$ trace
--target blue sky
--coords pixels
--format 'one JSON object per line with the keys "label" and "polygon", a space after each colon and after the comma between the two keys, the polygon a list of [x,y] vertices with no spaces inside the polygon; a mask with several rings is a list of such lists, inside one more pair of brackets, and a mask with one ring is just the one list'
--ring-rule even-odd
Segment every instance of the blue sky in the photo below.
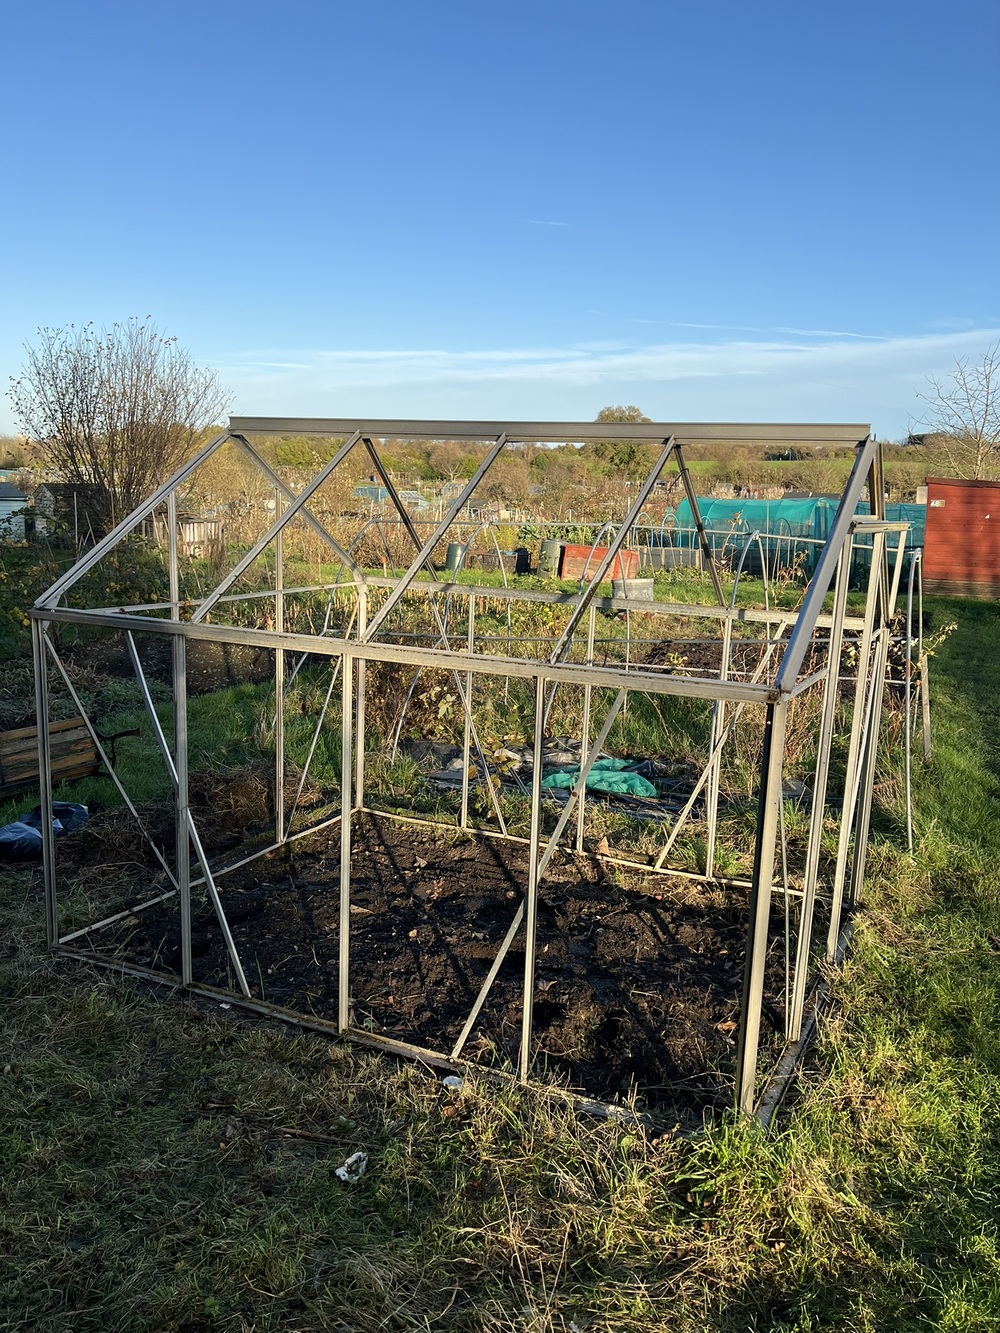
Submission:
{"label": "blue sky", "polygon": [[[17,371],[37,326],[152,316],[231,386],[237,413],[591,419],[605,403],[631,401],[663,420],[867,420],[892,439],[920,418],[926,381],[1000,338],[1000,284],[997,270],[1000,7],[995,0],[840,0],[836,3],[542,0],[382,2],[179,0],[173,4],[35,2],[9,7],[0,34],[4,63],[0,158],[5,200],[0,228],[0,384]],[[15,426],[4,398],[0,431]]]}

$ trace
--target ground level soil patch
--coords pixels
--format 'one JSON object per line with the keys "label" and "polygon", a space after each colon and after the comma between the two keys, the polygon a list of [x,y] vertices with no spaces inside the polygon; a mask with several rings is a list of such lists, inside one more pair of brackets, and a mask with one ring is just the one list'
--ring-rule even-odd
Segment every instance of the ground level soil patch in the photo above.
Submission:
{"label": "ground level soil patch", "polygon": [[[730,1101],[747,910],[744,892],[649,875],[615,882],[600,861],[567,855],[551,868],[540,890],[533,1057],[579,1090],[606,1101],[622,1101],[637,1092],[642,1103],[686,1122]],[[466,1018],[521,900],[528,857],[522,845],[425,830],[366,815],[356,824],[352,875],[351,976],[354,1026],[448,1053]],[[251,989],[271,1002],[332,1021],[336,1016],[339,930],[339,833],[318,834],[234,871],[219,881],[225,908]],[[524,952],[523,928],[507,956],[467,1047],[467,1054],[488,1064],[515,1063],[520,1035]],[[89,946],[156,967],[178,968],[179,926],[175,900],[90,937]],[[195,980],[217,986],[232,986],[231,971],[212,908],[204,902],[195,913]],[[769,957],[769,982],[777,983],[781,960],[776,942]]]}

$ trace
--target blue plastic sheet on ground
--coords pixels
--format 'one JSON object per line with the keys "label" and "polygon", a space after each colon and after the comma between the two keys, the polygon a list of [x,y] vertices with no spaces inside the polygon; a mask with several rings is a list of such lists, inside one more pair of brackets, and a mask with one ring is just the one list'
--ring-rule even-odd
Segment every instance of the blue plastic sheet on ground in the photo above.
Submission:
{"label": "blue plastic sheet on ground", "polygon": [[[28,860],[39,859],[42,855],[42,807],[36,807],[29,813],[23,814],[17,821],[0,828],[0,860]],[[53,831],[56,836],[75,830],[87,822],[90,813],[85,805],[66,802],[53,802]]]}
{"label": "blue plastic sheet on ground", "polygon": [[30,860],[42,856],[42,836],[39,830],[21,821],[17,821],[0,828],[0,860]]}
{"label": "blue plastic sheet on ground", "polygon": [[[653,784],[635,772],[629,771],[631,761],[605,758],[596,760],[586,780],[586,789],[604,793],[642,797],[657,797],[657,792]],[[573,789],[579,780],[580,766],[553,773],[542,779],[542,788]]]}

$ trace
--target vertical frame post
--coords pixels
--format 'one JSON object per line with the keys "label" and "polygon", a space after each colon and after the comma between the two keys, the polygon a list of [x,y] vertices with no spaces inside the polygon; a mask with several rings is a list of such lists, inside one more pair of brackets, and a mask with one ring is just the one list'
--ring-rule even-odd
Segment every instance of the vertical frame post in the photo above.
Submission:
{"label": "vertical frame post", "polygon": [[932,758],[932,750],[928,656],[923,647],[923,633],[924,619],[922,565],[922,559],[918,568],[917,582],[918,600],[918,661],[923,753],[925,763],[929,764]]}
{"label": "vertical frame post", "polygon": [[[279,646],[275,651],[275,842],[280,845],[286,840],[285,796],[285,725],[284,704],[285,682],[285,650]],[[280,527],[275,536],[275,632],[284,633],[285,621],[283,543],[284,529]],[[275,518],[280,518],[282,510],[282,493],[275,487]]]}
{"label": "vertical frame post", "polygon": [[181,943],[181,981],[186,987],[193,982],[192,935],[192,912],[190,878],[187,682],[186,677],[186,641],[182,635],[174,633],[173,640],[174,750],[174,761],[177,777],[175,799],[176,838],[176,872],[180,917]]}
{"label": "vertical frame post", "polygon": [[872,668],[870,714],[861,769],[859,799],[856,818],[854,852],[848,890],[848,901],[853,905],[859,900],[863,883],[871,816],[880,729],[882,696],[885,691],[892,618],[901,575],[904,532],[900,536],[892,580],[888,574],[888,549],[887,534],[882,532],[879,553],[879,585],[880,621]]}
{"label": "vertical frame post", "polygon": [[[359,657],[357,661],[355,715],[355,768],[354,777],[355,791],[354,806],[359,809],[364,803],[365,765],[365,748],[367,664],[363,657]],[[367,623],[368,599],[367,588],[360,586],[357,593],[357,633],[359,638],[363,640]]]}
{"label": "vertical frame post", "polygon": [[761,786],[758,801],[757,824],[738,1041],[737,1096],[739,1110],[752,1115],[755,1100],[756,1072],[773,881],[776,842],[781,810],[784,737],[788,705],[787,697],[767,706],[761,762]]}
{"label": "vertical frame post", "polygon": [[[469,805],[469,775],[471,756],[472,706],[474,682],[472,670],[466,672],[463,727],[463,768],[461,798],[460,827],[464,829],[468,827]],[[467,640],[466,645],[471,660],[474,652],[475,636],[475,595],[470,591],[468,598]],[[484,780],[490,782],[490,773],[484,773]]]}
{"label": "vertical frame post", "polygon": [[[589,746],[592,700],[592,686],[588,684],[584,686],[581,759],[586,756]],[[581,853],[584,849],[585,809],[585,790],[581,790],[577,806],[576,850]],[[591,604],[588,617],[586,659],[587,665],[593,665],[594,659],[596,623],[596,608]]]}
{"label": "vertical frame post", "polygon": [[519,1066],[519,1076],[522,1082],[527,1082],[530,1066],[537,931],[538,874],[541,816],[541,791],[544,736],[545,702],[545,678],[539,675],[534,678],[534,732],[529,845],[529,860],[525,904],[525,960],[522,1025]]}
{"label": "vertical frame post", "polygon": [[341,737],[341,787],[340,860],[338,1011],[338,1030],[344,1033],[350,1026],[350,936],[352,800],[352,746],[354,657],[345,653],[342,660],[341,680],[342,698]]}
{"label": "vertical frame post", "polygon": [[168,579],[171,619],[179,620],[179,569],[178,560],[176,495],[172,490],[167,497]]}
{"label": "vertical frame post", "polygon": [[47,661],[44,643],[45,624],[33,619],[31,623],[32,648],[35,684],[36,719],[38,742],[38,760],[40,780],[40,801],[42,820],[42,837],[46,932],[47,946],[52,949],[58,942],[58,915],[54,833],[53,829],[51,752],[50,747]]}
{"label": "vertical frame post", "polygon": [[878,574],[876,550],[883,538],[881,533],[872,533],[872,559],[869,568],[865,612],[857,659],[857,669],[850,735],[844,781],[844,791],[838,841],[838,848],[831,897],[831,911],[826,954],[827,962],[833,962],[836,956],[844,889],[857,794],[857,783],[868,704],[874,628],[878,597]]}
{"label": "vertical frame post", "polygon": [[[172,640],[173,740],[176,776],[175,799],[175,854],[180,922],[181,980],[184,986],[192,985],[193,979],[192,934],[192,912],[190,878],[190,859],[187,686],[186,671],[186,641],[182,635],[174,633]],[[180,603],[176,495],[172,490],[167,497],[168,555],[168,577],[172,620],[180,621]]]}
{"label": "vertical frame post", "polygon": [[[706,844],[704,874],[709,880],[714,876],[721,783],[722,748],[711,762],[706,788]],[[726,704],[720,699],[714,702],[709,740],[709,753],[714,754],[725,728],[726,718]],[[731,656],[733,618],[727,615],[723,624],[722,650],[719,679],[724,680],[728,678]]]}
{"label": "vertical frame post", "polygon": [[839,680],[844,621],[850,577],[853,540],[849,534],[840,556],[828,644],[828,659],[823,685],[821,716],[803,890],[790,1010],[786,1018],[786,1034],[789,1041],[796,1041],[800,1038],[808,974],[820,855],[825,812],[830,759],[830,748],[835,726],[839,697]]}

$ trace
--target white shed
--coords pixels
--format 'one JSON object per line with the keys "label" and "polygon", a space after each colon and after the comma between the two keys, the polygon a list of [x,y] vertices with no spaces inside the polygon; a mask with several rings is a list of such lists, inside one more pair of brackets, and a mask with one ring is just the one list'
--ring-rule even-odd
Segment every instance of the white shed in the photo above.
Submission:
{"label": "white shed", "polygon": [[16,486],[9,482],[0,481],[0,542],[24,542],[26,533],[23,509],[28,504],[28,497]]}

